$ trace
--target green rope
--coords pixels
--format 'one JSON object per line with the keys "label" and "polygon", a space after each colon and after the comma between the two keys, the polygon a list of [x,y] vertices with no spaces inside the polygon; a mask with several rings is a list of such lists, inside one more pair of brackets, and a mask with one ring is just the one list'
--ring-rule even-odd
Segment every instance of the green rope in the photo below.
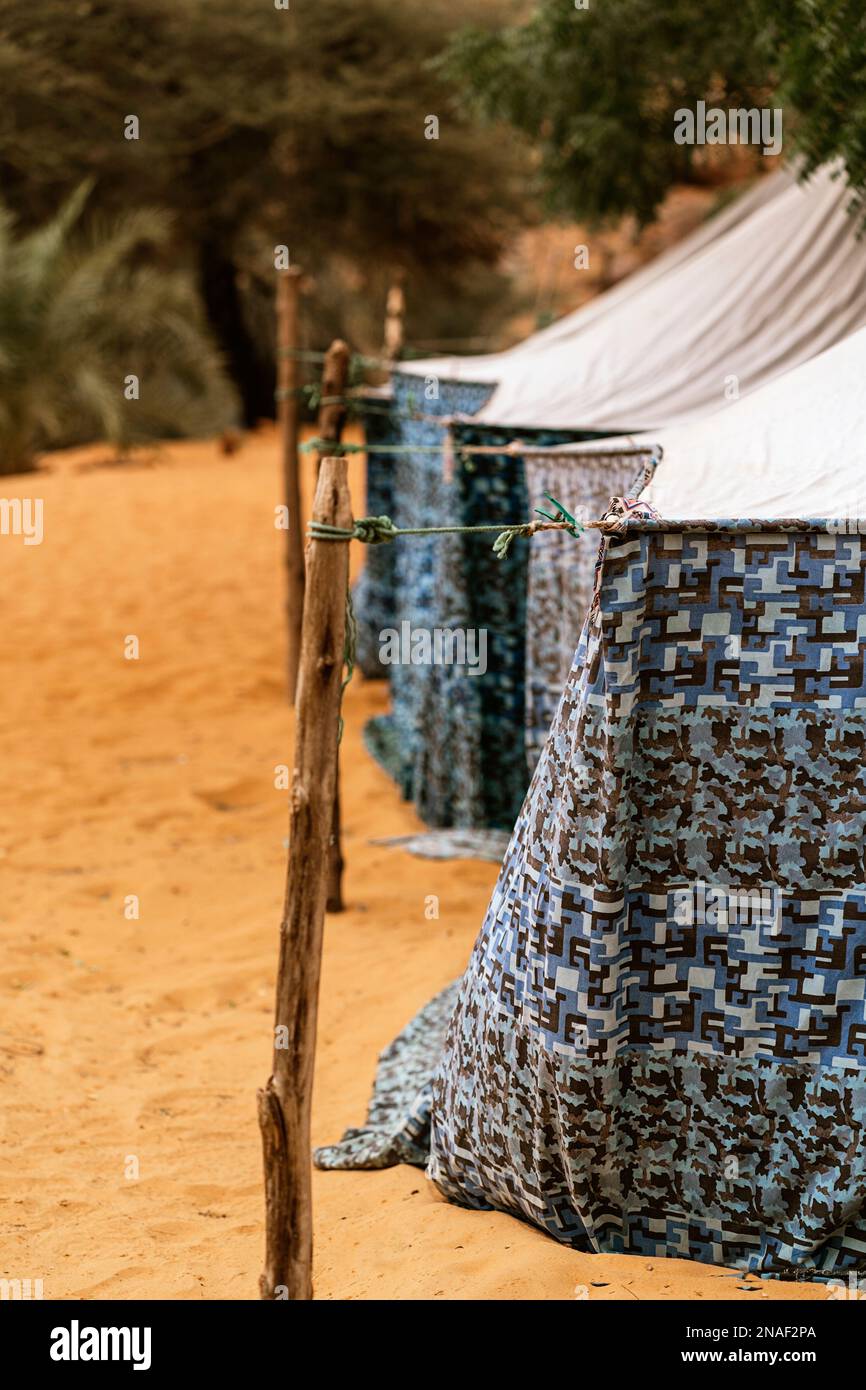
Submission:
{"label": "green rope", "polygon": [[[315,540],[347,542],[354,539],[369,544],[391,543],[398,536],[420,536],[424,535],[498,533],[492,547],[497,559],[505,559],[514,538],[528,538],[542,530],[561,529],[576,537],[585,529],[549,494],[544,495],[558,510],[554,518],[536,508],[542,520],[519,523],[504,527],[494,524],[413,528],[398,528],[387,515],[357,519],[349,529],[313,520],[308,523],[308,536]],[[341,685],[338,745],[342,742],[344,727],[342,704],[344,694],[353,677],[356,663],[357,623],[350,589],[347,585],[344,649],[345,675]]]}
{"label": "green rope", "polygon": [[[368,444],[344,443],[313,437],[301,446],[301,452],[317,452],[323,455],[337,457],[361,453],[391,454],[396,455],[427,454],[442,455],[443,444],[428,445],[372,443]],[[562,451],[555,448],[535,449],[528,446],[500,448],[496,446],[463,444],[456,449],[456,456],[470,471],[474,471],[471,462],[472,455],[502,456],[520,458],[525,455],[534,456],[539,454],[555,456]],[[426,419],[424,415],[404,415],[395,418]]]}
{"label": "green rope", "polygon": [[[331,405],[344,405],[349,415],[377,414],[396,418],[398,414],[403,419],[403,412],[397,412],[387,404],[371,401],[360,395],[336,395],[326,396],[322,395],[321,385],[317,383],[299,388],[300,392],[305,396],[308,406],[313,409]],[[411,415],[404,418],[416,418]]]}
{"label": "green rope", "polygon": [[292,388],[277,387],[273,392],[275,400],[297,399],[302,401],[313,411],[324,405],[344,405],[349,416],[373,414],[397,418],[416,419],[420,417],[404,412],[398,412],[386,404],[381,404],[370,401],[362,396],[322,396],[320,384],[310,384]]}
{"label": "green rope", "polygon": [[314,452],[333,457],[340,457],[352,454],[372,452],[379,454],[442,453],[442,445],[429,446],[394,444],[396,445],[340,443],[316,437],[305,442],[301,447],[302,452]]}
{"label": "green rope", "polygon": [[[322,363],[326,360],[326,352],[288,347],[277,347],[276,356],[283,358],[287,357],[302,361],[308,361]],[[350,353],[350,366],[380,370],[391,370],[396,364],[388,359],[373,357],[357,353]]]}
{"label": "green rope", "polygon": [[530,538],[540,527],[540,523],[531,522],[509,526],[500,532],[493,544],[492,549],[497,559],[504,560],[508,554],[512,541],[517,538]]}
{"label": "green rope", "polygon": [[543,520],[516,523],[505,526],[493,523],[468,526],[444,526],[409,528],[397,527],[388,516],[370,517],[357,519],[350,529],[310,520],[307,534],[310,539],[328,541],[346,541],[357,540],[367,544],[379,544],[391,542],[399,536],[423,536],[428,535],[497,533],[492,549],[499,560],[505,558],[513,541],[518,538],[529,538],[540,531],[557,529],[566,531],[576,537],[584,528],[566,512],[563,517],[552,518],[541,512]]}

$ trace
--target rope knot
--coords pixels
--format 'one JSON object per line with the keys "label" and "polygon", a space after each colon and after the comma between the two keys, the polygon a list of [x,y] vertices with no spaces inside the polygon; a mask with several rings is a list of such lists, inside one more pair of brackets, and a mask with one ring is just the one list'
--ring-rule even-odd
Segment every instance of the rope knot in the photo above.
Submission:
{"label": "rope knot", "polygon": [[503,530],[494,541],[492,549],[497,559],[504,560],[514,539],[531,537],[537,529],[537,524],[533,522],[512,525]]}
{"label": "rope knot", "polygon": [[354,538],[368,544],[379,544],[392,541],[398,533],[397,529],[389,516],[379,516],[357,519],[354,524],[353,533]]}
{"label": "rope knot", "polygon": [[385,516],[362,518],[355,520],[351,529],[334,526],[314,519],[309,522],[307,534],[311,539],[330,541],[345,541],[358,540],[368,544],[378,544],[391,541],[400,533],[390,518]]}

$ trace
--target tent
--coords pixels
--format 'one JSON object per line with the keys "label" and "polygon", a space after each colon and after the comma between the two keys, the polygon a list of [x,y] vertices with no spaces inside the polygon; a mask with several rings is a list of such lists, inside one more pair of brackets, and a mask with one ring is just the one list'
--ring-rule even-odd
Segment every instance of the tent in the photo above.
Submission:
{"label": "tent", "polygon": [[[395,376],[395,400],[423,402],[424,421],[401,420],[401,438],[411,450],[398,467],[394,518],[402,525],[504,523],[521,517],[528,502],[525,459],[512,447],[518,437],[530,448],[616,434],[626,428],[650,427],[657,420],[688,418],[756,386],[866,322],[866,243],[858,240],[843,180],[827,169],[800,186],[782,175],[778,191],[732,226],[595,315],[587,325],[498,358],[499,387],[486,382],[445,383],[431,374],[436,361],[412,365]],[[510,827],[525,792],[526,770],[512,759],[513,729],[526,710],[526,617],[528,546],[518,541],[509,568],[485,562],[474,575],[461,569],[461,555],[479,556],[477,543],[462,548],[434,539],[398,564],[394,619],[432,628],[454,625],[446,610],[459,614],[461,630],[486,633],[491,656],[484,677],[462,669],[392,668],[393,719],[379,725],[391,734],[398,779],[427,823]],[[446,439],[441,417],[450,417],[456,460],[450,473],[439,450]],[[490,359],[469,361],[483,376]],[[458,600],[440,604],[439,595],[456,593]],[[496,767],[495,781],[483,771]]]}
{"label": "tent", "polygon": [[840,535],[817,523],[786,531],[776,523],[673,523],[645,527],[635,522],[607,544],[596,623],[587,628],[460,992],[434,1086],[430,1176],[453,1201],[513,1211],[577,1248],[688,1256],[771,1274],[866,1272],[866,921],[863,634],[866,549],[860,536]]}
{"label": "tent", "polygon": [[[529,543],[525,636],[525,748],[529,776],[534,771],[547,737],[573,657],[582,622],[590,605],[595,584],[598,540],[593,530],[576,536],[548,530],[535,535]],[[525,465],[530,509],[551,512],[550,496],[558,500],[580,524],[599,518],[607,509],[611,496],[643,494],[657,464],[657,453],[652,444],[634,447],[625,442],[572,452],[526,454]]]}
{"label": "tent", "polygon": [[413,375],[456,383],[465,382],[500,387],[511,381],[521,381],[524,367],[531,373],[536,354],[562,348],[577,351],[585,335],[603,322],[668,275],[699,255],[754,215],[797,187],[795,175],[789,170],[782,169],[760,179],[679,242],[594,299],[511,348],[497,353],[462,356],[444,356],[403,362],[400,371]]}
{"label": "tent", "polygon": [[840,165],[824,167],[804,183],[791,183],[732,228],[677,266],[672,275],[661,275],[603,317],[578,339],[579,353],[560,353],[558,343],[514,360],[484,407],[475,414],[476,422],[501,426],[607,430],[611,433],[668,426],[699,417],[754,389],[835,343],[866,321],[866,249],[848,212],[851,196]]}
{"label": "tent", "polygon": [[[597,504],[607,459],[613,460],[609,491],[618,492],[617,475],[628,477],[630,456],[617,451],[631,447],[637,460],[663,459],[640,495],[664,515],[685,519],[722,514],[730,503],[732,476],[737,478],[738,512],[748,517],[769,518],[788,512],[810,517],[823,508],[838,516],[866,517],[866,456],[860,416],[851,408],[859,399],[864,352],[862,331],[738,402],[699,421],[627,440],[606,440],[604,453],[583,446],[565,447],[560,454],[536,455],[526,459],[530,498],[552,491],[565,505],[593,494]],[[595,554],[588,536],[576,547],[565,535],[541,534],[530,545],[526,672],[527,702],[527,753],[533,769],[555,710],[582,619],[591,572],[588,557]],[[821,401],[827,418],[816,417],[815,401]],[[596,504],[588,513],[600,514]]]}
{"label": "tent", "polygon": [[[352,590],[352,594],[356,623],[356,664],[368,679],[378,679],[384,674],[379,658],[379,634],[389,621],[395,589],[393,547],[381,545],[369,549],[361,573]],[[366,454],[366,487],[365,512],[369,515],[389,515],[393,508],[393,459],[389,451],[398,439],[392,415],[390,390],[365,388],[354,397],[364,418]]]}
{"label": "tent", "polygon": [[[647,490],[663,513],[617,520],[605,533],[595,600],[449,1022],[443,1023],[455,993],[440,996],[390,1050],[371,1124],[319,1158],[323,1166],[382,1164],[429,1150],[428,1173],[444,1194],[462,1205],[510,1211],[580,1250],[691,1257],[773,1276],[829,1279],[866,1270],[866,727],[866,527],[850,510],[862,487],[861,440],[866,429],[866,329],[712,421],[667,436],[668,448]],[[404,1051],[411,1060],[414,1108],[408,1127],[402,1123]]]}
{"label": "tent", "polygon": [[[451,411],[469,412],[481,406],[491,388],[482,384],[442,384],[438,397],[426,401],[419,380],[401,373],[394,373],[392,406],[395,435],[410,452],[389,456],[393,505],[389,513],[399,526],[429,526],[457,524],[456,495],[437,455],[444,436],[436,416]],[[439,812],[429,818],[433,824],[482,825],[477,769],[465,763],[453,772],[440,792],[436,777],[435,735],[448,736],[448,710],[424,740],[418,736],[422,723],[420,704],[425,684],[436,668],[401,662],[388,666],[393,714],[371,720],[364,732],[369,749],[392,774],[407,798],[421,803],[424,792],[439,802]],[[460,626],[460,593],[450,596],[445,585],[455,566],[445,565],[443,551],[452,538],[420,537],[394,546],[394,586],[389,614],[382,612],[380,632],[399,631],[408,623],[410,632],[431,630],[437,626]],[[475,688],[467,686],[462,703],[471,723]],[[442,622],[445,611],[450,614],[450,624]]]}
{"label": "tent", "polygon": [[663,451],[663,460],[646,491],[647,499],[665,514],[687,519],[731,513],[736,502],[738,515],[767,518],[782,515],[866,518],[866,330],[862,330],[728,409],[689,425],[656,432],[653,437]]}
{"label": "tent", "polygon": [[[406,362],[397,374],[397,390],[364,391],[369,449],[367,459],[368,513],[390,515],[394,508],[394,482],[397,469],[390,452],[378,453],[374,447],[399,443],[404,413],[423,417],[424,430],[407,427],[405,440],[413,445],[442,445],[446,425],[430,430],[437,417],[470,416],[486,402],[495,383],[523,357],[555,345],[574,348],[581,333],[648,286],[699,252],[791,187],[795,181],[788,171],[780,171],[763,178],[671,248],[603,294],[510,349],[496,354],[436,358]],[[393,621],[394,565],[389,547],[380,547],[370,552],[354,594],[358,634],[359,665],[369,679],[387,674],[379,661],[380,633]],[[388,721],[375,721],[367,735],[374,751],[409,789],[419,784],[410,767],[415,738],[409,738],[408,770],[397,752],[398,733]],[[423,462],[411,455],[401,473],[401,484],[413,499],[421,493]],[[399,694],[397,725],[403,729],[403,747],[414,723]],[[390,398],[394,413],[389,420],[383,413],[383,404]],[[567,440],[580,436],[570,431],[556,436]],[[435,478],[429,496],[436,495]]]}

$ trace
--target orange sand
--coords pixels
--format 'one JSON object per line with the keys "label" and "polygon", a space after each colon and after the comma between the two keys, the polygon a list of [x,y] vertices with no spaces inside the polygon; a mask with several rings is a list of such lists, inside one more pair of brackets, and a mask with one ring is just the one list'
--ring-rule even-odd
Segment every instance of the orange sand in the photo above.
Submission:
{"label": "orange sand", "polygon": [[[77,450],[53,457],[40,477],[0,479],[0,496],[42,496],[46,537],[41,547],[0,536],[0,579],[4,601],[0,737],[0,916],[1,1276],[44,1280],[45,1298],[255,1298],[262,1253],[263,1198],[255,1092],[269,1074],[273,986],[284,875],[287,793],[274,790],[274,765],[291,761],[292,730],[283,687],[282,536],[272,525],[280,484],[274,436],[266,430],[228,458],[212,444],[176,444],[121,468],[105,465],[105,450]],[[343,762],[348,912],[327,919],[314,1138],[326,1142],[362,1119],[378,1050],[465,963],[495,877],[493,864],[431,864],[368,842],[419,824],[361,747],[362,721],[385,706],[385,688],[356,679],[348,692]],[[825,1298],[825,1288],[768,1283],[750,1296],[725,1271],[681,1261],[579,1256],[510,1217],[463,1211],[440,1201],[419,1170],[402,1167],[378,1173],[315,1174],[317,1297],[333,1299],[569,1298],[593,1280],[592,1298]],[[424,919],[424,897],[435,892],[442,902],[438,922]],[[140,638],[139,661],[122,656],[128,633]],[[140,920],[125,919],[124,899],[140,897]],[[353,496],[361,498],[360,465],[354,462]]]}

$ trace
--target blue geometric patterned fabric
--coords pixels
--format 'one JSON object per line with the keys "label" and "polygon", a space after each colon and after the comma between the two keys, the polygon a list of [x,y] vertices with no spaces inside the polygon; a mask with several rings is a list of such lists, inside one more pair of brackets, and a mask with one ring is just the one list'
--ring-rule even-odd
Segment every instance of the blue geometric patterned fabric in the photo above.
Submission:
{"label": "blue geometric patterned fabric", "polygon": [[[387,544],[365,547],[363,569],[353,588],[352,595],[357,632],[356,641],[356,663],[367,679],[383,679],[387,673],[379,659],[380,632],[391,623],[394,607],[394,546]],[[366,502],[364,514],[370,516],[391,515],[394,501],[393,479],[395,466],[393,454],[378,452],[376,446],[393,445],[398,442],[397,424],[383,397],[373,397],[367,404],[371,408],[362,411],[367,449],[366,460]]]}
{"label": "blue geometric patterned fabric", "polygon": [[[436,382],[436,394],[429,399],[424,377],[397,372],[393,376],[393,416],[398,442],[421,452],[392,455],[392,503],[388,515],[401,527],[457,524],[456,496],[443,468],[441,451],[447,427],[437,421],[464,411],[480,410],[491,394],[492,386],[460,385],[446,381]],[[423,787],[424,750],[420,735],[420,702],[432,667],[393,664],[387,668],[391,691],[392,714],[368,722],[366,737],[368,749],[391,774],[409,801],[416,801]],[[378,549],[393,549],[393,585],[390,608],[382,627],[396,628],[406,621],[415,629],[442,626],[438,595],[444,537],[418,537]],[[446,813],[431,820],[430,824],[473,824],[474,807],[463,819],[450,821]]]}
{"label": "blue geometric patterned fabric", "polygon": [[[473,699],[478,711],[474,724],[464,720],[451,745],[453,757],[474,767],[479,825],[511,830],[528,787],[529,771],[521,754],[520,737],[525,721],[527,625],[527,594],[530,542],[520,539],[513,541],[505,558],[497,558],[487,537],[471,534],[454,537],[453,561],[443,568],[440,581],[444,594],[453,594],[456,580],[462,585],[464,621],[469,630],[486,633],[488,670],[483,677],[452,669],[446,686],[439,691],[434,680],[428,686],[427,727],[437,724],[440,710],[464,707]],[[473,447],[492,448],[514,444],[515,432],[461,422],[451,429],[457,458],[455,473],[461,525],[507,524],[530,517],[525,459],[516,453],[488,454],[472,453]],[[585,437],[570,431],[521,431],[520,439],[534,447],[547,447]],[[448,749],[440,751],[448,762]]]}
{"label": "blue geometric patterned fabric", "polygon": [[[575,536],[559,531],[542,531],[533,536],[529,544],[526,624],[525,733],[527,763],[530,775],[534,771],[543,748],[569,672],[582,625],[592,599],[598,553],[598,534],[592,529]],[[539,509],[551,513],[550,497],[554,497],[573,516],[583,523],[603,517],[613,496],[637,496],[652,472],[656,462],[650,449],[619,454],[600,450],[598,454],[566,455],[527,455],[525,462],[530,514]]]}
{"label": "blue geometric patterned fabric", "polygon": [[[504,561],[495,558],[490,541],[475,534],[416,538],[395,544],[393,614],[381,627],[454,630],[485,634],[487,668],[483,675],[464,666],[395,664],[388,668],[393,714],[371,721],[365,732],[368,748],[390,772],[427,825],[511,830],[525,794],[530,774],[514,743],[525,717],[526,611],[529,542],[516,540]],[[524,460],[515,454],[481,455],[461,451],[512,443],[515,432],[461,423],[453,425],[454,458],[446,465],[447,420],[473,414],[488,401],[493,386],[437,380],[430,399],[425,378],[397,372],[393,377],[395,427],[408,452],[397,456],[392,472],[391,518],[400,526],[507,524],[528,517]],[[597,437],[585,432],[522,430],[521,437],[540,447]]]}
{"label": "blue geometric patterned fabric", "polygon": [[[482,675],[459,665],[399,663],[388,667],[393,713],[371,721],[364,732],[369,750],[387,768],[428,825],[511,829],[526,790],[528,773],[514,756],[514,732],[524,721],[525,619],[528,545],[517,540],[503,563],[494,558],[491,545],[477,536],[419,537],[393,546],[393,600],[390,613],[377,603],[375,616],[383,618],[374,634],[409,623],[413,631],[443,629],[486,634],[488,668]],[[524,460],[509,453],[494,457],[459,454],[446,464],[447,423],[451,417],[472,415],[487,402],[493,386],[437,380],[430,391],[424,377],[398,372],[393,375],[393,421],[397,439],[408,448],[392,462],[390,508],[381,508],[400,526],[507,524],[527,514]],[[460,443],[493,445],[511,442],[514,432],[454,426],[455,447]],[[534,443],[548,445],[591,436],[569,432],[523,432]],[[364,646],[366,664],[379,663],[369,641]],[[368,621],[364,637],[375,632]]]}
{"label": "blue geometric patterned fabric", "polygon": [[[424,377],[396,372],[392,377],[394,416],[399,442],[409,447],[406,453],[393,456],[393,495],[390,515],[398,527],[416,527],[460,524],[458,497],[452,480],[445,473],[442,451],[447,432],[444,422],[453,414],[475,412],[488,400],[492,386],[439,381],[435,384],[436,394],[429,397]],[[426,685],[437,673],[437,667],[399,663],[388,667],[393,714],[368,725],[367,744],[397,781],[407,799],[415,801],[423,818],[431,825],[482,825],[475,802],[479,780],[470,766],[442,768],[445,787],[434,789],[436,765],[433,751],[443,727],[423,706]],[[415,630],[460,625],[460,574],[452,576],[458,593],[445,612],[441,576],[451,570],[449,537],[416,537],[390,546],[394,553],[394,596],[391,614],[382,626],[399,630],[405,621]],[[464,713],[469,725],[478,725],[471,705]]]}
{"label": "blue geometric patterned fabric", "polygon": [[588,622],[459,995],[433,1088],[430,1174],[444,1194],[460,1204],[511,1211],[579,1249],[690,1257],[775,1275],[821,1278],[866,1268],[866,778],[865,539],[811,525],[798,532],[740,523],[723,528],[632,525],[607,541],[595,619]]}
{"label": "blue geometric patterned fabric", "polygon": [[429,1156],[432,1079],[444,1042],[447,1026],[454,1009],[459,981],[452,983],[427,1003],[394,1040],[380,1054],[375,1084],[364,1126],[348,1129],[338,1143],[318,1148],[313,1153],[314,1165],[325,1170],[379,1169],[405,1162],[424,1167]]}

